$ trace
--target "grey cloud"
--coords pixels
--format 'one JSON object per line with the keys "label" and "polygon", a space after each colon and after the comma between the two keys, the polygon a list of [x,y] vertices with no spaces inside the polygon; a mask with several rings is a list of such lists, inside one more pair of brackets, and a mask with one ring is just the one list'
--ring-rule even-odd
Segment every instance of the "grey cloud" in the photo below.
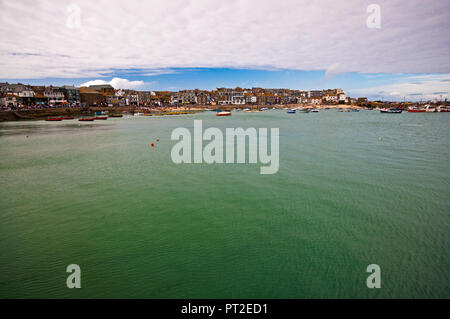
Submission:
{"label": "grey cloud", "polygon": [[[422,0],[376,1],[381,7],[381,29],[369,29],[366,25],[368,2],[357,0],[340,1],[266,0],[256,2],[249,0],[224,1],[218,0],[156,0],[150,1],[130,0],[126,2],[117,0],[103,1],[76,0],[68,1],[49,1],[1,0],[0,23],[0,78],[83,77],[99,77],[104,70],[121,69],[146,69],[231,67],[244,68],[314,70],[328,70],[328,76],[345,72],[376,73],[433,73],[450,72],[448,33],[450,26],[450,5],[448,1],[430,0],[424,5]],[[68,4],[78,5],[81,13],[79,28],[69,27]]]}

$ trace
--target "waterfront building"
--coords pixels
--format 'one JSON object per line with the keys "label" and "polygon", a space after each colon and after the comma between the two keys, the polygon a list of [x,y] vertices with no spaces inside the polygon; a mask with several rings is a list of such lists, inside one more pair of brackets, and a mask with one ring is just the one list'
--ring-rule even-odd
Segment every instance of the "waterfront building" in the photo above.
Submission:
{"label": "waterfront building", "polygon": [[74,86],[70,86],[64,85],[62,88],[63,93],[66,99],[70,106],[79,106],[81,102],[80,91],[79,89]]}
{"label": "waterfront building", "polygon": [[242,91],[237,91],[232,93],[232,100],[231,104],[236,105],[245,105],[245,97]]}
{"label": "waterfront building", "polygon": [[311,90],[313,91],[309,91],[308,97],[311,98],[322,98],[323,94],[323,91],[321,90]]}
{"label": "waterfront building", "polygon": [[322,97],[322,101],[327,104],[337,104],[339,99],[337,95],[328,93]]}
{"label": "waterfront building", "polygon": [[45,87],[43,94],[48,100],[49,105],[52,106],[58,106],[67,104],[67,102],[65,98],[64,92],[62,88],[50,86],[49,87]]}
{"label": "waterfront building", "polygon": [[368,103],[368,99],[365,97],[361,97],[357,99],[357,105],[363,105],[367,103]]}
{"label": "waterfront building", "polygon": [[5,108],[16,108],[18,105],[18,100],[16,96],[13,94],[9,93],[4,95],[0,99],[0,107]]}
{"label": "waterfront building", "polygon": [[206,91],[202,91],[197,93],[197,103],[200,105],[207,105],[211,104],[211,95]]}
{"label": "waterfront building", "polygon": [[312,97],[309,99],[309,103],[312,105],[318,105],[322,104],[322,98],[316,97]]}
{"label": "waterfront building", "polygon": [[103,84],[99,85],[90,85],[89,88],[96,91],[100,92],[105,95],[115,95],[115,90],[111,85],[107,84]]}
{"label": "waterfront building", "polygon": [[82,104],[88,106],[99,106],[103,104],[104,100],[104,98],[103,94],[96,90],[92,89],[89,87],[82,87],[78,90],[80,90],[80,99]]}

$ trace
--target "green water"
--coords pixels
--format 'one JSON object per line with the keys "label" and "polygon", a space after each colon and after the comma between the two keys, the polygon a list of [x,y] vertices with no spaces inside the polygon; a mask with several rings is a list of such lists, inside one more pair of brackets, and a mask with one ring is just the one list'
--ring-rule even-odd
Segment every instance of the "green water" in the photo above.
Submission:
{"label": "green water", "polygon": [[[450,114],[381,114],[377,112],[341,113],[331,110],[307,114],[287,114],[283,111],[270,111],[252,114],[234,113],[232,117],[218,118],[213,113],[168,117],[135,118],[129,117],[93,123],[32,121],[0,123],[0,297],[7,298],[288,298],[450,298],[450,186]],[[260,165],[214,164],[174,165],[170,159],[172,129],[179,127],[193,128],[193,119],[203,119],[203,127],[280,127],[280,169],[276,175],[260,175]],[[373,262],[381,267],[381,289],[368,289],[366,267]],[[81,289],[68,289],[66,268],[70,263],[81,266]],[[158,138],[153,150],[148,144]]]}

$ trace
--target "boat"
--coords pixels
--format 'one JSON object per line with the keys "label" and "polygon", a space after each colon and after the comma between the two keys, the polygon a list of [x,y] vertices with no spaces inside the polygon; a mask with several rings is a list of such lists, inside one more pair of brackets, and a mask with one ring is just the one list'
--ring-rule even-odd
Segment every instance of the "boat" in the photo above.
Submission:
{"label": "boat", "polygon": [[46,119],[44,120],[46,121],[62,121],[62,118],[48,118]]}
{"label": "boat", "polygon": [[383,108],[385,109],[380,109],[381,114],[382,113],[386,113],[397,114],[402,113],[402,110],[400,109],[393,109]]}
{"label": "boat", "polygon": [[411,107],[410,109],[409,107],[407,111],[410,112],[419,113],[426,112],[426,109],[424,108]]}
{"label": "boat", "polygon": [[144,116],[144,113],[138,112],[139,113],[134,113],[134,116]]}
{"label": "boat", "polygon": [[228,111],[220,111],[216,113],[216,116],[230,116],[232,113]]}
{"label": "boat", "polygon": [[316,113],[320,111],[316,109],[314,109],[312,110],[310,111],[313,112]]}
{"label": "boat", "polygon": [[82,119],[78,119],[78,121],[94,121],[94,118],[80,118]]}
{"label": "boat", "polygon": [[304,108],[298,110],[300,111],[298,112],[303,113],[310,113],[310,109]]}
{"label": "boat", "polygon": [[106,120],[109,118],[106,116],[102,117],[94,117],[94,120]]}
{"label": "boat", "polygon": [[289,114],[294,114],[297,112],[295,111],[297,110],[291,109],[286,112]]}
{"label": "boat", "polygon": [[408,108],[408,112],[418,113],[431,112],[437,112],[438,110],[434,108],[430,108],[430,105],[428,104],[423,107],[412,107]]}
{"label": "boat", "polygon": [[112,114],[108,117],[120,118],[124,116],[121,114]]}
{"label": "boat", "polygon": [[73,117],[63,117],[60,119],[65,120],[72,120],[75,118]]}

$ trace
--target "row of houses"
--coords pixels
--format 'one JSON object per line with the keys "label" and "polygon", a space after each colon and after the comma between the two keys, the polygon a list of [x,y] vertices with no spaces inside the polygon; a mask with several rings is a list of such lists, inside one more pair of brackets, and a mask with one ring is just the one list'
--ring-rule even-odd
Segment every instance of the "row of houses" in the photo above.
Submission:
{"label": "row of houses", "polygon": [[325,90],[307,91],[284,89],[267,89],[259,88],[245,89],[237,87],[233,89],[229,88],[218,88],[212,91],[190,90],[185,90],[170,94],[170,104],[174,105],[187,104],[212,105],[260,105],[291,104],[308,104],[312,105],[327,104],[355,104],[358,100],[350,98],[344,93],[342,89],[333,89]]}
{"label": "row of houses", "polygon": [[22,106],[31,107],[39,107],[58,106],[62,105],[67,106],[80,106],[81,104],[80,90],[73,86],[64,86],[60,87],[48,86],[37,86],[25,85],[20,83],[16,84],[0,83],[0,107],[7,108],[5,107],[14,108]]}
{"label": "row of houses", "polygon": [[30,107],[58,107],[63,106],[68,107],[91,106],[154,106],[218,105],[267,105],[290,104],[307,104],[311,105],[328,104],[356,104],[360,101],[350,98],[340,89],[335,89],[304,91],[299,90],[255,88],[248,89],[239,87],[233,88],[220,88],[210,91],[196,89],[192,90],[182,90],[177,92],[165,91],[142,91],[123,89],[114,89],[110,84],[94,85],[87,87],[64,86],[60,87],[50,86],[35,86],[20,84],[0,83],[0,107],[7,108],[12,108],[24,106]]}

